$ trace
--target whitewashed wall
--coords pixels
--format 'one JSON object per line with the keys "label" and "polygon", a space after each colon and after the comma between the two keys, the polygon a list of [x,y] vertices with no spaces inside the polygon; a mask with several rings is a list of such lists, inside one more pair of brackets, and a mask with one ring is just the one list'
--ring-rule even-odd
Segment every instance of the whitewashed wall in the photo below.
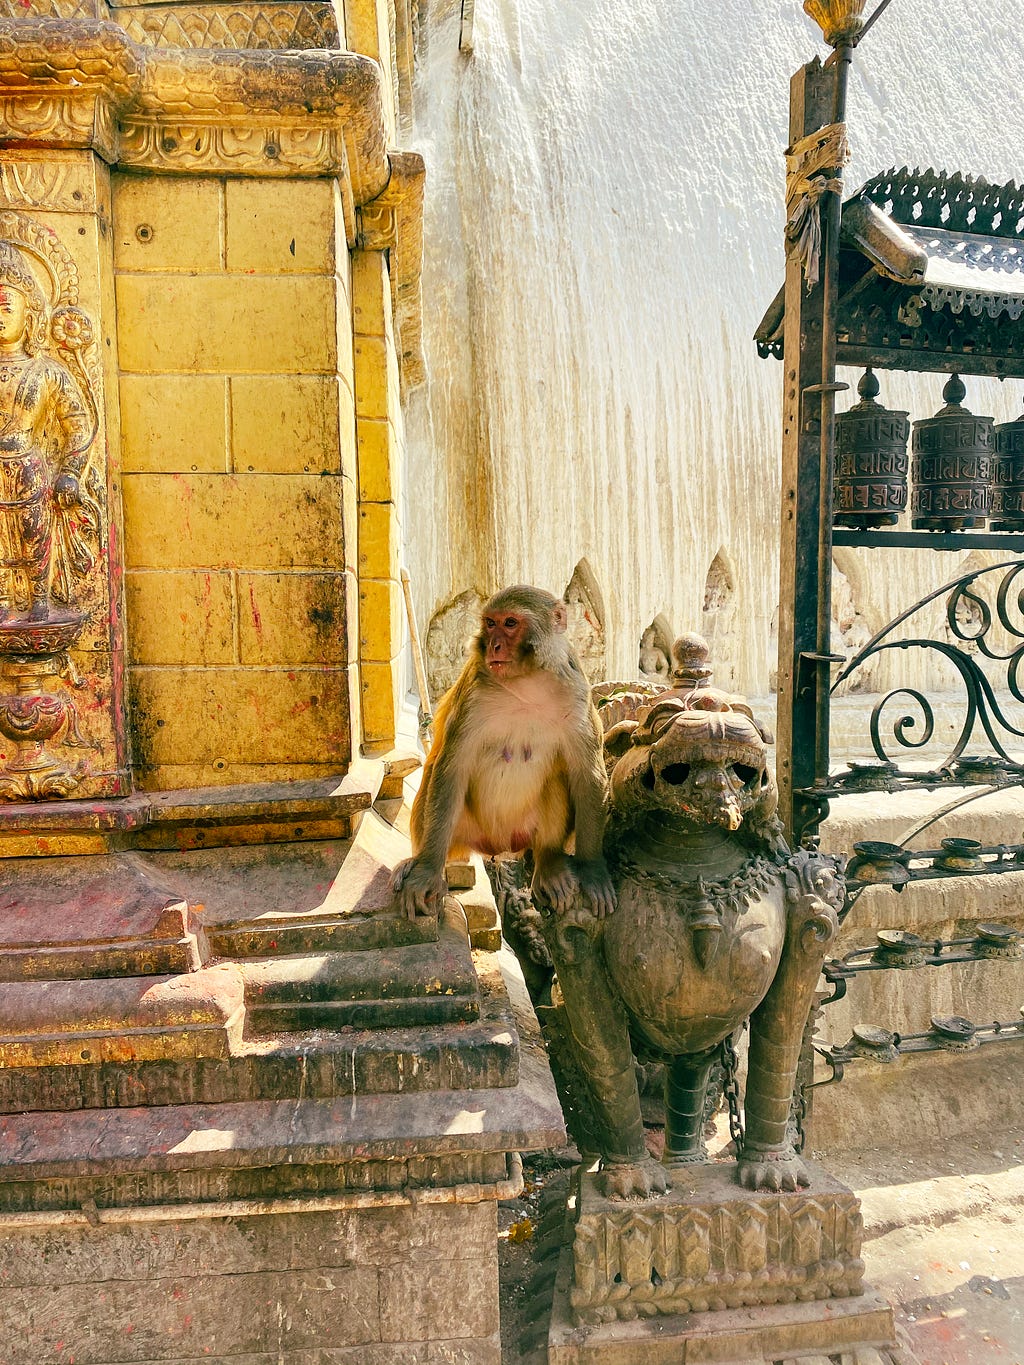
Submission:
{"label": "whitewashed wall", "polygon": [[[421,66],[414,143],[428,159],[424,296],[428,382],[411,403],[406,555],[422,625],[455,594],[527,580],[561,592],[579,559],[586,558],[603,597],[608,672],[632,676],[641,632],[659,612],[678,630],[701,628],[706,575],[717,554],[733,583],[720,678],[757,696],[767,692],[774,663],[770,624],[776,608],[781,365],[757,359],[750,335],[782,280],[782,192],[789,75],[824,46],[795,0],[476,0],[473,53],[458,53],[458,6],[448,1],[428,14],[427,54]],[[1021,0],[992,0],[970,8],[937,0],[895,0],[858,52],[849,99],[850,190],[878,169],[908,163],[1024,180]],[[854,555],[849,576],[868,620],[886,620],[910,593],[951,577],[962,557],[902,552],[879,564]],[[919,418],[939,409],[942,377],[883,377],[882,400]],[[968,406],[1006,421],[1021,412],[1021,384],[968,381]]]}

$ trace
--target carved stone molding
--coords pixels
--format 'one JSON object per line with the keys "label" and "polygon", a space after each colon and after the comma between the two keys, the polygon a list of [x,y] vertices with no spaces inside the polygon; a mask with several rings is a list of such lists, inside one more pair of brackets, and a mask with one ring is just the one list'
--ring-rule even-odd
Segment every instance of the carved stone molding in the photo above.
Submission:
{"label": "carved stone molding", "polygon": [[[266,175],[348,175],[355,205],[374,199],[387,187],[393,171],[387,152],[381,71],[376,62],[353,53],[313,49],[295,51],[215,48],[165,48],[134,42],[122,26],[102,19],[0,18],[0,78],[4,126],[0,146],[91,147],[108,162],[136,168],[187,173]],[[246,17],[242,37],[252,30]]]}
{"label": "carved stone molding", "polygon": [[0,201],[28,208],[62,212],[93,213],[98,209],[95,180],[82,165],[79,153],[52,151],[44,161],[32,154],[13,151],[5,154],[0,164]]}
{"label": "carved stone molding", "polygon": [[285,128],[271,123],[243,128],[206,126],[200,123],[169,125],[165,123],[132,121],[123,125],[119,161],[122,166],[196,174],[219,173],[253,175],[342,175],[346,164],[344,141],[334,130]]}
{"label": "carved stone molding", "polygon": [[117,158],[117,113],[129,103],[140,82],[142,66],[136,47],[118,25],[94,19],[31,18],[18,20],[0,19],[0,87],[3,91],[3,144],[10,145],[92,146],[108,162]]}
{"label": "carved stone molding", "polygon": [[132,39],[140,43],[160,47],[295,50],[322,48],[337,49],[343,47],[334,6],[326,3],[282,3],[277,0],[270,4],[209,4],[135,5],[116,9],[117,19]]}
{"label": "carved stone molding", "polygon": [[862,1219],[857,1196],[816,1168],[810,1188],[794,1193],[754,1193],[738,1189],[721,1170],[695,1167],[680,1191],[638,1204],[612,1202],[599,1195],[593,1174],[582,1174],[573,1245],[573,1281],[570,1300],[576,1322],[587,1325],[646,1317],[855,1296],[862,1292],[863,1264],[860,1258]]}
{"label": "carved stone molding", "polygon": [[[35,17],[66,19],[109,19],[109,10],[106,0],[32,0],[30,14]],[[26,8],[22,0],[0,0],[0,17],[22,19],[26,18]]]}
{"label": "carved stone molding", "polygon": [[367,250],[386,251],[390,253],[394,321],[404,384],[411,387],[423,382],[425,377],[421,335],[421,308],[422,224],[425,167],[421,155],[411,152],[391,152],[391,175],[387,186],[375,199],[362,205],[359,212],[358,245]]}

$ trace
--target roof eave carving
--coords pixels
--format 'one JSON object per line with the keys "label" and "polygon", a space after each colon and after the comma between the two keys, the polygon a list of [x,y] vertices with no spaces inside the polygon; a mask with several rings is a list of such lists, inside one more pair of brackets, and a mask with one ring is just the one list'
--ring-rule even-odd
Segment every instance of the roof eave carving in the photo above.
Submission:
{"label": "roof eave carving", "polygon": [[[1024,189],[1013,183],[994,185],[981,178],[902,168],[874,176],[843,207],[841,223],[840,282],[836,316],[837,362],[885,367],[1016,376],[1024,374],[1024,293]],[[754,335],[759,355],[781,358],[784,352],[785,290],[779,290]]]}
{"label": "roof eave carving", "polygon": [[0,18],[0,102],[4,111],[0,146],[90,147],[113,165],[167,172],[291,176],[339,175],[348,178],[355,207],[370,202],[386,188],[392,173],[387,149],[381,71],[376,62],[359,54],[319,49],[297,51],[159,48],[137,44],[115,23],[93,19]]}

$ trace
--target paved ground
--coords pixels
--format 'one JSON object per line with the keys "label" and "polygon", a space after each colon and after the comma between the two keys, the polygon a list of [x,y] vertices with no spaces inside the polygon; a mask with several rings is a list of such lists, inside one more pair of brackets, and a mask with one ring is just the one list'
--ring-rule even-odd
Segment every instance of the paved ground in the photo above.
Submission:
{"label": "paved ground", "polygon": [[862,1200],[866,1235],[864,1253],[868,1280],[890,1300],[921,1365],[1024,1365],[1024,1135],[1004,1132],[959,1142],[931,1142],[913,1158],[891,1156],[874,1162],[825,1158],[831,1170],[858,1191]]}

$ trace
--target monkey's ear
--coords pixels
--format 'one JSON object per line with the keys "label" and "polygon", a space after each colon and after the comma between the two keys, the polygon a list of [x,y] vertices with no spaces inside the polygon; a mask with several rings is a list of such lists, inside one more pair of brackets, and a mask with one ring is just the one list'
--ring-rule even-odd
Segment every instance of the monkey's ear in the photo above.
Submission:
{"label": "monkey's ear", "polygon": [[551,618],[552,629],[554,633],[564,633],[567,628],[567,607],[564,601],[558,600],[552,609],[552,620]]}

